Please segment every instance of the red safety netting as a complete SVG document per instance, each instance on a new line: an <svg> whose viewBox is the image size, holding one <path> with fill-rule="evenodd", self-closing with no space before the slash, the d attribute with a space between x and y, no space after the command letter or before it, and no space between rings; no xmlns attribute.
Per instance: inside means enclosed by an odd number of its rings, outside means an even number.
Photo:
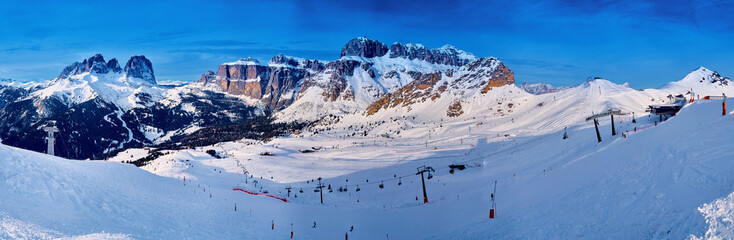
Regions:
<svg viewBox="0 0 734 240"><path fill-rule="evenodd" d="M249 194L253 195L257 195L264 196L280 200L284 202L288 202L288 200L284 198L268 194L256 192L252 192L244 189L238 188L233 188L233 191L240 191Z"/></svg>

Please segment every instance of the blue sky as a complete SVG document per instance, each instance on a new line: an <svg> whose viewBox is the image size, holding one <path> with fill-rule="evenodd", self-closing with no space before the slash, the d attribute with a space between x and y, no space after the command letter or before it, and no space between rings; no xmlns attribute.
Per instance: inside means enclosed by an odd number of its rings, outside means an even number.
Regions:
<svg viewBox="0 0 734 240"><path fill-rule="evenodd" d="M192 81L208 70L214 70L221 63L251 56L266 61L278 53L313 59L333 60L338 58L341 47L351 38L365 36L390 44L397 41L422 43L430 48L451 44L480 57L493 56L500 58L515 72L517 82L545 82L555 85L576 85L591 76L600 76L618 83L629 82L636 88L651 88L679 79L701 65L727 76L734 76L734 4L730 1L646 1L564 1L498 1L490 0L468 1L405 1L401 0L317 1L31 1L24 0L0 2L0 77L26 81L53 79L67 65L101 52L107 58L117 58L124 63L131 55L145 55L152 61L158 79Z"/></svg>

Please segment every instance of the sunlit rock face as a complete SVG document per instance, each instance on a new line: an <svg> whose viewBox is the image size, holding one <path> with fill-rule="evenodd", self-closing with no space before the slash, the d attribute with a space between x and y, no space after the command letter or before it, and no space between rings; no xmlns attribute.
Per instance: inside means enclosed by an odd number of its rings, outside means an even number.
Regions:
<svg viewBox="0 0 734 240"><path fill-rule="evenodd" d="M264 104L273 109L280 109L290 104L295 96L295 89L298 83L305 77L309 75L309 69L323 70L323 66L317 61L308 61L304 68L300 68L299 62L289 57L281 55L276 55L271 61L269 65L260 64L257 60L249 59L242 59L233 63L226 63L219 66L216 73L209 71L201 76L199 82L204 83L214 83L223 91L235 95L243 95L255 99L261 100Z"/></svg>

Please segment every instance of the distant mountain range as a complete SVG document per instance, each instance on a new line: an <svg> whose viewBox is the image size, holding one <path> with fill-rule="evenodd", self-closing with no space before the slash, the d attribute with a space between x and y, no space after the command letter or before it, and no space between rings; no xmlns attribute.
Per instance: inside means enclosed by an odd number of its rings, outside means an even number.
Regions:
<svg viewBox="0 0 734 240"><path fill-rule="evenodd" d="M122 67L116 59L106 60L99 54L67 66L52 80L36 83L20 83L8 80L0 80L0 137L2 143L41 152L45 151L43 126L54 120L59 130L56 151L57 155L75 159L100 159L120 149L165 143L171 144L201 128L232 125L263 117L279 122L298 122L304 124L322 121L330 116L357 116L365 121L423 111L449 118L459 117L467 111L466 106L508 97L505 92L541 94L565 91L570 87L557 88L543 83L533 84L524 83L515 88L514 73L497 58L490 57L480 58L449 45L431 50L420 44L393 43L390 47L378 41L365 38L356 38L349 41L341 50L339 59L332 61L312 60L278 54L265 64L250 58L222 64L214 71L203 73L199 81L183 85L157 84L152 63L144 56L134 56ZM666 87L678 91L692 87L717 91L717 86L729 88L729 79L702 67L680 81ZM493 94L493 88L513 87Z"/></svg>
<svg viewBox="0 0 734 240"><path fill-rule="evenodd" d="M538 83L530 83L524 82L521 84L517 86L529 93L537 95L551 93L565 90L571 88L570 86L556 87L553 86L542 82Z"/></svg>

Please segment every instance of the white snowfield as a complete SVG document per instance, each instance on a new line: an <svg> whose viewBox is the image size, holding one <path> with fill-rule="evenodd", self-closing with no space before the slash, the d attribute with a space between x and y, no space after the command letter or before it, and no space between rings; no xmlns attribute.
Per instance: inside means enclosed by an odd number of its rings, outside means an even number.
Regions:
<svg viewBox="0 0 734 240"><path fill-rule="evenodd" d="M93 74L89 72L70 76L70 77L61 79L57 78L50 81L47 86L42 89L33 92L29 97L37 97L40 99L46 99L52 97L56 97L64 103L68 105L76 104L88 101L97 98L113 103L118 107L125 110L139 106L136 94L141 93L145 93L152 97L151 102L159 101L166 90L167 89L152 85L140 79L128 76L123 73Z"/></svg>
<svg viewBox="0 0 734 240"><path fill-rule="evenodd" d="M287 239L296 239L368 239L734 239L734 156L732 138L734 134L734 100L727 100L728 114L722 117L722 100L700 100L685 106L678 115L661 122L643 113L647 105L667 102L666 95L683 93L691 85L639 91L604 80L595 80L561 92L532 96L513 85L494 89L486 94L449 95L405 108L385 109L369 117L360 112L344 116L339 122L321 125L302 133L263 142L246 139L193 149L172 151L140 168L119 162L136 160L147 155L148 149L130 149L105 162L67 160L0 145L0 238L51 239L57 238L100 239ZM602 142L598 144L593 124L583 119L612 107L635 115L615 116L616 137L611 135L610 117L600 118ZM701 86L693 89L698 95L734 95L734 86ZM425 178L428 203L424 204L420 177L415 169L426 164L437 170ZM446 117L446 105L461 99L465 113L455 118ZM496 218L488 218L496 180ZM449 173L449 164L465 164L468 168ZM324 185L323 195L314 191L320 176ZM701 69L680 82L700 77ZM206 150L215 150L221 159L213 158ZM561 139L567 126L569 139ZM265 151L274 156L261 156Z"/></svg>

